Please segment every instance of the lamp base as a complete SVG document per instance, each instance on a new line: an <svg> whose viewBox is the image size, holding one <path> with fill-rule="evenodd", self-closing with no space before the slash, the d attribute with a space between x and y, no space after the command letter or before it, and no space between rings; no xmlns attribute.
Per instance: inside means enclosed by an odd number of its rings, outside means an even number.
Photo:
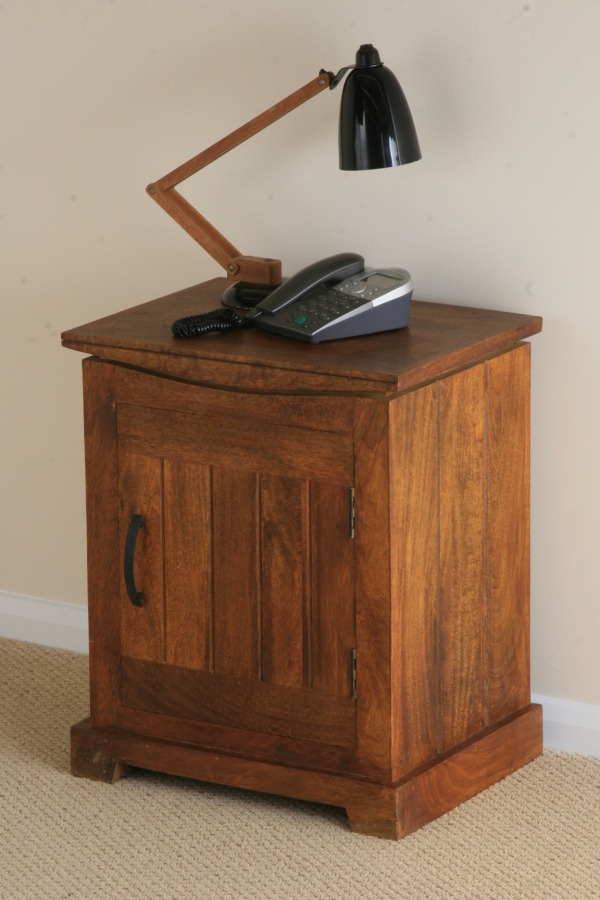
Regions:
<svg viewBox="0 0 600 900"><path fill-rule="evenodd" d="M280 285L266 285L240 281L229 286L225 291L222 298L222 304L230 308L237 309L251 309L268 296ZM283 278L281 283L285 282L288 278Z"/></svg>

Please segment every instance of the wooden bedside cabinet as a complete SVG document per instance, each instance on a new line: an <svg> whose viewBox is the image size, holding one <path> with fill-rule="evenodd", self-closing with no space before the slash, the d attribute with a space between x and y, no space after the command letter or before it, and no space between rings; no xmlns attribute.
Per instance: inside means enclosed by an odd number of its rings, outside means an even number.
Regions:
<svg viewBox="0 0 600 900"><path fill-rule="evenodd" d="M63 345L93 355L83 363L88 526L91 716L72 728L72 772L114 783L129 765L345 807L354 832L400 838L535 758L542 750L542 709L529 701L529 345L521 340L542 330L539 317L414 301L408 329L312 346L252 329L181 342L169 333L173 319L217 307L226 279L215 280L64 333Z"/></svg>

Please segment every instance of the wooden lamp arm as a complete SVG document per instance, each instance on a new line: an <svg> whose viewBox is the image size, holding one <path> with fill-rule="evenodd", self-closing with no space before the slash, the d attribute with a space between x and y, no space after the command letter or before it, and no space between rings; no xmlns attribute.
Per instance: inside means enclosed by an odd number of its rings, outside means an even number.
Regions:
<svg viewBox="0 0 600 900"><path fill-rule="evenodd" d="M226 269L228 277L257 284L274 285L281 283L281 260L244 256L187 201L174 187L216 159L254 135L328 87L334 79L333 74L322 71L318 77L217 142L146 188L147 193L222 266Z"/></svg>

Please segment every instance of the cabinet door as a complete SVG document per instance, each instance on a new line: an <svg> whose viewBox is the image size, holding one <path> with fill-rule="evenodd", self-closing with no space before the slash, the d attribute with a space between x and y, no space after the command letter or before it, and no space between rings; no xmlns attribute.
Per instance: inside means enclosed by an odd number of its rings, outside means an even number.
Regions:
<svg viewBox="0 0 600 900"><path fill-rule="evenodd" d="M247 398L248 417L208 415L123 403L117 405L120 558L125 559L129 534L129 564L141 605L131 602L124 573L121 582L121 700L123 707L228 727L352 749L356 742L356 705L352 694L350 660L355 643L354 545L350 532L350 490L353 480L352 436L266 420L262 398ZM142 519L133 554L131 533L136 516Z"/></svg>

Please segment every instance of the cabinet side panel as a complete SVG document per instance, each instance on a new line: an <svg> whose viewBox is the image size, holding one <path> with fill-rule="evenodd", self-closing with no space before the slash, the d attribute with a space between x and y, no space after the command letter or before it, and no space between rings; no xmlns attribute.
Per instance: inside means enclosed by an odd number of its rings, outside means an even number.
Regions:
<svg viewBox="0 0 600 900"><path fill-rule="evenodd" d="M307 482L294 479L262 476L260 480L262 601L262 677L265 682L298 687L303 685L303 632L305 597L305 584L304 571L307 554L306 537L306 497L308 490Z"/></svg>
<svg viewBox="0 0 600 900"><path fill-rule="evenodd" d="M86 483L87 507L88 590L91 722L95 725L113 725L120 700L120 621L119 508L117 488L117 438L114 366L87 358L82 364L83 378Z"/></svg>
<svg viewBox="0 0 600 900"><path fill-rule="evenodd" d="M138 590L142 592L141 606L134 605L128 596L123 575L121 575L121 642L123 655L135 658L160 662L164 661L164 590L162 492L162 461L153 457L120 453L118 457L119 474L120 530L120 545L119 560L123 563L125 543L133 515L142 515L143 525L139 531L135 548L134 567L135 583Z"/></svg>
<svg viewBox="0 0 600 900"><path fill-rule="evenodd" d="M214 467L213 472L213 574L214 672L253 679L260 678L259 639L259 571L258 566L260 547L258 475L252 472Z"/></svg>
<svg viewBox="0 0 600 900"><path fill-rule="evenodd" d="M212 662L212 619L211 472L209 467L165 459L164 464L165 570L165 626L166 662L173 665L210 671Z"/></svg>
<svg viewBox="0 0 600 900"><path fill-rule="evenodd" d="M526 344L487 362L488 410L488 589L486 635L486 671L490 722L495 722L530 702L529 569L530 345Z"/></svg>
<svg viewBox="0 0 600 900"><path fill-rule="evenodd" d="M439 398L440 558L440 647L441 669L440 700L440 750L444 751L465 740L484 726L483 667L484 584L484 428L485 422L484 363L438 382Z"/></svg>
<svg viewBox="0 0 600 900"><path fill-rule="evenodd" d="M311 577L311 645L312 687L319 691L351 696L350 652L355 646L354 544L349 528L350 498L349 489L338 485L312 482L310 486Z"/></svg>
<svg viewBox="0 0 600 900"><path fill-rule="evenodd" d="M433 384L401 397L392 404L390 421L392 513L391 545L392 551L392 595L394 628L392 638L393 730L393 754L404 773L421 765L436 755L438 746L438 694L437 623L437 387Z"/></svg>
<svg viewBox="0 0 600 900"><path fill-rule="evenodd" d="M392 626L390 571L390 474L388 402L358 399L355 408L355 498L356 520L355 532L356 574L357 682L357 744L359 759L368 772L391 780L397 777L391 747L391 638Z"/></svg>

